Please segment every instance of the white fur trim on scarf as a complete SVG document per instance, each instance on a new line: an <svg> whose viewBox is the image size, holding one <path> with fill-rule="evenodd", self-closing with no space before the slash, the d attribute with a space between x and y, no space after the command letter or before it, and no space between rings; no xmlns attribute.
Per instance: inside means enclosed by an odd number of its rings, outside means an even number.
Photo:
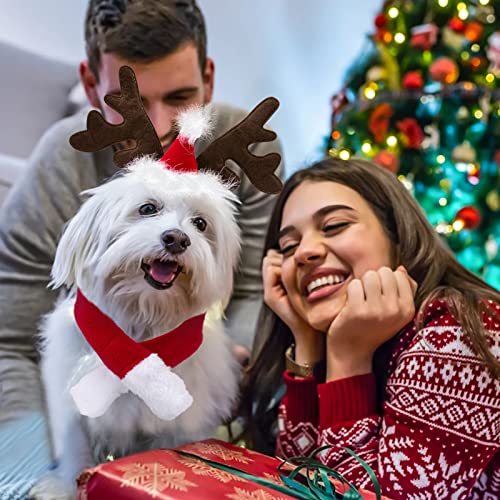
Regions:
<svg viewBox="0 0 500 500"><path fill-rule="evenodd" d="M184 381L168 367L158 355L154 353L143 360L131 370L127 374L122 380L125 385L135 394L140 397L155 415L164 420L173 420L185 411L191 406L193 399L187 390Z"/></svg>
<svg viewBox="0 0 500 500"><path fill-rule="evenodd" d="M213 111L211 105L207 105L203 106L197 106L189 108L178 115L177 122L180 136L182 136L187 139L190 144L194 144L195 141L201 137L209 137L213 129Z"/></svg>
<svg viewBox="0 0 500 500"><path fill-rule="evenodd" d="M102 416L116 399L122 394L128 391L127 387L123 384L122 380L113 373L102 364L84 376L70 389L70 393L78 409L82 415L93 418Z"/></svg>

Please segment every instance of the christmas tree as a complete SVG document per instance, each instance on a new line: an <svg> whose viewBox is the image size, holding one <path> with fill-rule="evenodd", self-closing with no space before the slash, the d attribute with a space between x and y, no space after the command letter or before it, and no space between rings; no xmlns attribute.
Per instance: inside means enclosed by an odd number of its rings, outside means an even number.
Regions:
<svg viewBox="0 0 500 500"><path fill-rule="evenodd" d="M481 276L495 288L500 289L500 11L500 0L391 0L385 2L374 20L374 28L360 57L347 73L343 90L332 99L332 132L328 142L328 154L346 159L353 155L371 160L395 173L417 199L435 229L447 242L463 265Z"/></svg>

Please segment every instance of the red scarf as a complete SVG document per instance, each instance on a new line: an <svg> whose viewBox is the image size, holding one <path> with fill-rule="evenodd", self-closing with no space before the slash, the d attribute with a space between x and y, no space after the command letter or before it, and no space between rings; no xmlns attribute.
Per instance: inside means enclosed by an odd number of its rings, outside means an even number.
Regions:
<svg viewBox="0 0 500 500"><path fill-rule="evenodd" d="M152 353L156 353L168 367L175 367L195 353L202 343L203 337L202 331L205 313L189 319L173 330L153 339L142 342L136 342L131 338L97 307L86 298L80 290L78 290L74 311L76 321L78 326L88 342L107 367L121 379L133 368Z"/></svg>

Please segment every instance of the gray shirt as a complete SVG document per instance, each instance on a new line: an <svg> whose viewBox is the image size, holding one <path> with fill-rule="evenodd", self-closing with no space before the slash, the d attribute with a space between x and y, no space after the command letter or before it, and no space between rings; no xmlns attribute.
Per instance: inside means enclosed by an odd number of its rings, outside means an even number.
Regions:
<svg viewBox="0 0 500 500"><path fill-rule="evenodd" d="M65 224L78 210L82 202L81 192L100 184L116 172L110 150L90 154L74 150L67 141L74 132L85 129L88 109L81 112L54 125L42 138L30 158L29 167L23 177L12 189L0 212L0 421L10 419L23 410L38 410L43 408L43 397L37 363L36 335L40 318L53 308L58 292L47 288L57 243ZM238 343L250 347L253 339L255 325L262 298L261 259L266 227L274 202L274 197L258 191L242 173L238 192L241 202L238 219L242 234L242 250L239 269L236 274L232 299L226 311L229 335ZM216 104L214 138L218 137L246 116L247 112L229 106ZM281 146L277 141L255 145L250 148L255 155L263 155L273 151L281 152ZM197 144L197 155L207 145ZM276 173L281 176L283 169L282 163ZM230 165L239 174L238 166Z"/></svg>

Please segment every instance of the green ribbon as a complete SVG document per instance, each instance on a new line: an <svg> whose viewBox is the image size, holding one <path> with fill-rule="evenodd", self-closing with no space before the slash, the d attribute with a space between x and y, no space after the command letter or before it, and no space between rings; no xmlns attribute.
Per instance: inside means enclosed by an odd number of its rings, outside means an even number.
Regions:
<svg viewBox="0 0 500 500"><path fill-rule="evenodd" d="M330 445L325 445L313 451L309 457L304 456L294 457L287 460L291 463L299 465L287 476L279 475L283 482L293 489L303 492L307 492L310 499L326 500L338 498L345 500L363 500L363 496L359 492L354 485L347 480L339 473L323 464L315 459L316 455L328 449L335 448ZM377 500L381 500L381 492L380 485L373 471L368 464L352 451L348 448L343 447L343 449L357 460L367 472L373 484L375 493ZM305 476L307 483L307 487L294 480L297 475L305 469ZM342 484L343 488L342 492L337 491L329 479L330 478L334 479ZM279 472L287 462L283 462L278 468Z"/></svg>
<svg viewBox="0 0 500 500"><path fill-rule="evenodd" d="M201 461L217 469L224 471L287 495L293 498L304 500L329 500L333 499L352 500L363 500L362 496L356 488L339 473L315 459L316 455L327 449L333 448L333 446L327 445L314 450L309 457L302 456L290 458L279 465L278 472L283 472L283 466L297 463L297 467L286 476L282 474L278 475L285 485L281 485L246 472L234 467L219 463L182 450L172 450L181 455ZM368 464L348 448L342 448L356 459L368 473L373 484L377 500L381 499L380 485L373 471ZM294 479L305 469L305 476L300 475L307 480L307 486ZM330 477L341 483L344 491L338 491L331 482Z"/></svg>
<svg viewBox="0 0 500 500"><path fill-rule="evenodd" d="M282 486L269 480L262 478L246 472L234 467L222 464L209 459L204 458L194 454L180 450L172 450L181 455L199 460L213 467L251 481L263 486L267 487L295 498L303 500L309 500L313 497L309 495L306 496L300 492L284 486Z"/></svg>

